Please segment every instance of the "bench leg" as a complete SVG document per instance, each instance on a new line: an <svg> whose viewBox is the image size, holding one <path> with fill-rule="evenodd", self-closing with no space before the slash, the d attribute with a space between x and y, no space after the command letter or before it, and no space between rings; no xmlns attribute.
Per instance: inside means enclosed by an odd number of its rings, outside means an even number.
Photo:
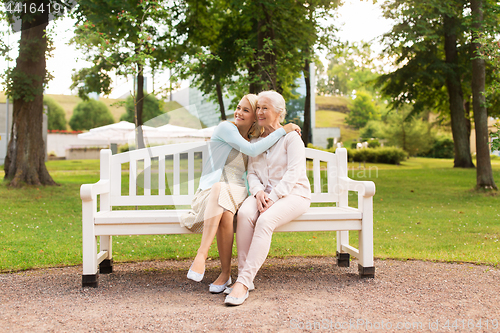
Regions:
<svg viewBox="0 0 500 333"><path fill-rule="evenodd" d="M98 278L99 274L97 262L97 246L96 237L86 238L84 236L83 243L83 266L82 283L82 287L98 287Z"/></svg>
<svg viewBox="0 0 500 333"><path fill-rule="evenodd" d="M342 251L342 244L347 245L349 244L349 231L337 231L337 261L337 265L340 267L349 267L350 263L350 254Z"/></svg>
<svg viewBox="0 0 500 333"><path fill-rule="evenodd" d="M93 201L87 201L82 203L82 251L83 266L82 279L82 287L98 287L98 276L97 251L97 240L95 234L92 216L92 211L95 211L95 200Z"/></svg>
<svg viewBox="0 0 500 333"><path fill-rule="evenodd" d="M98 286L98 280L99 274L95 274L91 275L82 275L82 287L90 287L97 288Z"/></svg>
<svg viewBox="0 0 500 333"><path fill-rule="evenodd" d="M100 274L109 274L113 272L113 268L112 247L112 236L100 236L100 251L107 251L107 258L102 261L99 265L99 270Z"/></svg>
<svg viewBox="0 0 500 333"><path fill-rule="evenodd" d="M350 254L348 253L342 253L337 251L337 265L340 267L349 267L350 265Z"/></svg>
<svg viewBox="0 0 500 333"><path fill-rule="evenodd" d="M109 274L113 272L113 259L104 259L99 265L99 272L102 274Z"/></svg>
<svg viewBox="0 0 500 333"><path fill-rule="evenodd" d="M363 205L363 211L362 230L359 231L359 261L358 270L361 278L374 278L375 271L374 262L373 235L373 204L371 196L370 198L361 198L358 203L358 206Z"/></svg>
<svg viewBox="0 0 500 333"><path fill-rule="evenodd" d="M374 278L375 272L375 268L374 266L368 267L364 267L360 265L362 264L358 264L358 270L360 278Z"/></svg>

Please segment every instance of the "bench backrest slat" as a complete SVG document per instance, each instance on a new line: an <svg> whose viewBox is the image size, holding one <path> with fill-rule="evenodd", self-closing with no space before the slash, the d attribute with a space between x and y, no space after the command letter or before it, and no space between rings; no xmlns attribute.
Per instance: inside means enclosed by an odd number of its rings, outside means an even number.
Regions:
<svg viewBox="0 0 500 333"><path fill-rule="evenodd" d="M166 185L165 174L166 170L165 169L165 155L161 153L158 157L158 186L159 196L163 198L164 196L165 198L165 190L166 188L165 183Z"/></svg>
<svg viewBox="0 0 500 333"><path fill-rule="evenodd" d="M160 146L126 152L108 157L109 150L101 150L101 158L106 157L110 160L111 193L108 201L111 206L143 206L190 205L198 185L201 167L207 158L208 151L206 141L190 143ZM312 175L310 169L308 173L312 178L311 182L312 190L312 202L333 203L338 204L347 200L347 192L339 190L338 175L347 174L347 155L344 151L334 154L327 152L306 148L306 158L312 161ZM122 164L128 163L128 193L122 194ZM137 186L144 187L144 194L137 194ZM138 175L138 168L143 165L140 170L142 175ZM158 189L157 193L151 190ZM127 169L123 175L126 177Z"/></svg>
<svg viewBox="0 0 500 333"><path fill-rule="evenodd" d="M180 195L180 153L179 155L178 153L173 155L173 195L178 196Z"/></svg>

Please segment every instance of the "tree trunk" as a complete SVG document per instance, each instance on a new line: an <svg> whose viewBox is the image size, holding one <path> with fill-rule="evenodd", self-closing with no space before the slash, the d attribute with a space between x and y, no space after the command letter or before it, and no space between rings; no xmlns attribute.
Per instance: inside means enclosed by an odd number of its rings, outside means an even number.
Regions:
<svg viewBox="0 0 500 333"><path fill-rule="evenodd" d="M446 78L446 82L448 93L450 106L451 122L455 154L454 167L470 168L474 167L471 156L470 149L470 143L467 128L463 100L463 94L461 84L461 79L459 71L457 49L457 37L456 33L457 25L456 18L447 16L444 18L445 40L445 54L449 72Z"/></svg>
<svg viewBox="0 0 500 333"><path fill-rule="evenodd" d="M143 113L144 97L144 85L143 66L139 64L137 66L138 70L137 83L137 90L135 98L135 115L136 137L136 143L138 149L145 148L144 138L142 129L143 121L142 117Z"/></svg>
<svg viewBox="0 0 500 333"><path fill-rule="evenodd" d="M50 175L45 165L46 146L43 140L42 126L43 120L43 86L46 75L46 62L47 40L45 36L45 29L48 24L48 12L46 11L35 16L31 15L30 20L22 16L22 27L18 58L12 74L12 90L10 94L13 98L13 121L5 164L5 179L10 181L10 187L20 187L24 183L32 185L57 185ZM43 2L46 6L48 1Z"/></svg>
<svg viewBox="0 0 500 333"><path fill-rule="evenodd" d="M217 83L216 84L216 89L218 101L220 109L221 116L221 120L223 120L223 121L227 120L225 112L223 97L221 84L219 82Z"/></svg>
<svg viewBox="0 0 500 333"><path fill-rule="evenodd" d="M262 85L267 88L267 90L271 89L281 93L283 92L278 89L277 80L276 57L273 52L266 51L266 39L270 41L272 50L274 48L275 34L272 24L273 16L272 11L268 10L263 2L261 6L263 18L259 18L257 34L257 54L259 66L260 78L263 83L267 82L267 85Z"/></svg>
<svg viewBox="0 0 500 333"><path fill-rule="evenodd" d="M306 58L303 71L305 82L306 90L306 94L304 108L304 120L302 132L302 139L306 148L311 139L312 132L311 129L311 95L310 72L310 61Z"/></svg>
<svg viewBox="0 0 500 333"><path fill-rule="evenodd" d="M488 125L488 118L484 95L485 89L485 60L478 57L473 57L472 62L472 81L473 109L476 135L477 177L476 189L497 189L493 177L490 157ZM480 47L479 43L475 42L475 37L476 33L482 31L483 11L482 9L483 5L482 0L471 0L471 7L473 19L473 32L472 55L476 55L477 51Z"/></svg>

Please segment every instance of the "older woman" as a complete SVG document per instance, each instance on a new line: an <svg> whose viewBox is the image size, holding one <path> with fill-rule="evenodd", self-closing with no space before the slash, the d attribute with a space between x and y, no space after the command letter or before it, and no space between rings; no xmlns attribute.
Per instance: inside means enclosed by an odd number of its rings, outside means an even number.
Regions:
<svg viewBox="0 0 500 333"><path fill-rule="evenodd" d="M304 144L299 135L292 132L280 138L276 144L263 153L254 158L250 157L248 163L248 179L251 195L244 202L237 213L237 230L236 235L238 254L238 278L232 289L228 288L226 292L230 292L224 302L229 305L241 305L248 296L248 289L253 290L253 281L258 271L264 262L269 251L273 232L276 228L291 221L306 212L310 205L311 192L309 181L306 175L306 164ZM279 93L272 91L265 91L258 94L257 113L257 124L265 130L260 138L251 141L258 142L280 128L286 113L285 100Z"/></svg>
<svg viewBox="0 0 500 333"><path fill-rule="evenodd" d="M223 292L227 285L231 283L231 261L233 238L233 218L240 205L247 196L247 191L243 175L246 169L247 161L247 155L256 156L270 147L281 137L291 131L301 131L297 125L289 124L265 139L254 143L249 142L251 137L258 137L261 131L255 124L257 96L253 94L248 94L243 97L237 106L234 116L235 122L222 122L216 128L209 143L209 149L210 153L204 164L199 186L192 202L192 210L181 217L181 225L195 232L203 232L201 243L192 265L187 274L187 278L199 282L204 278L205 264L212 241L216 235L222 271L214 283L209 286L210 292L215 293Z"/></svg>

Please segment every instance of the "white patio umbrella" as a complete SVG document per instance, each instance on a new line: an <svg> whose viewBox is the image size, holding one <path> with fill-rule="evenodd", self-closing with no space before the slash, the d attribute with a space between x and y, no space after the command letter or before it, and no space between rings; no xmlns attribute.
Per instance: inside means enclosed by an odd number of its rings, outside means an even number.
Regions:
<svg viewBox="0 0 500 333"><path fill-rule="evenodd" d="M86 133L82 133L77 136L79 139L97 141L106 141L109 143L115 143L120 144L128 142L128 135L135 130L135 124L125 121L120 121L120 122L91 129Z"/></svg>

